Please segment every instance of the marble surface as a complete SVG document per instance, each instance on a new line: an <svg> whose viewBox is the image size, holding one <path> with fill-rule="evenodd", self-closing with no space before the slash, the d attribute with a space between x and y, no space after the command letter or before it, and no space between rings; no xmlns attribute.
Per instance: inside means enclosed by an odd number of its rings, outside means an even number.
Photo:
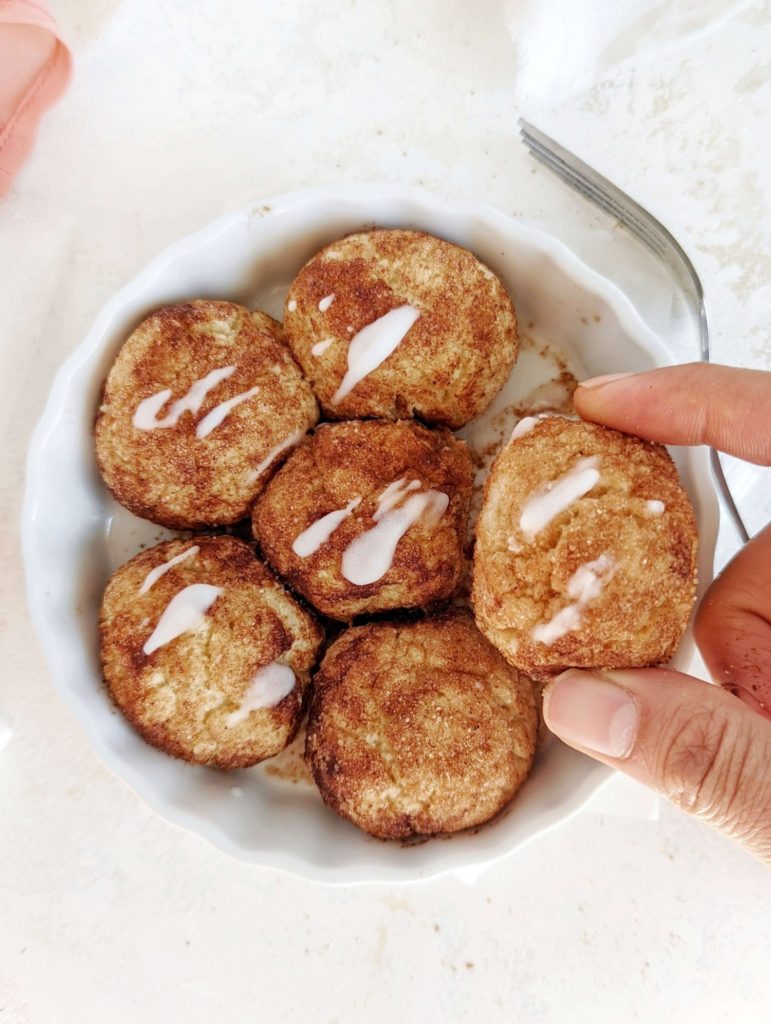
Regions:
<svg viewBox="0 0 771 1024"><path fill-rule="evenodd" d="M586 811L475 879L448 878L414 887L327 888L232 862L199 839L162 822L104 768L55 694L26 616L17 530L26 444L57 367L83 336L104 301L166 244L224 211L267 193L312 183L395 181L489 202L512 215L544 225L621 285L682 359L695 353L695 341L666 277L639 245L532 162L516 137L516 118L523 115L597 167L656 213L689 251L705 283L717 360L771 370L771 175L767 137L771 108L771 10L768 3L524 0L401 0L208 4L166 0L54 0L53 7L75 51L77 76L67 97L47 118L33 157L0 209L0 420L4 442L0 496L2 647L0 793L0 1020L14 1024L72 1024L223 1020L410 1021L739 1021L746 1024L768 1020L771 893L767 871L724 839L665 805L652 815L650 800L625 781ZM752 529L769 517L769 478L729 468ZM728 558L736 540L726 529L718 557Z"/></svg>

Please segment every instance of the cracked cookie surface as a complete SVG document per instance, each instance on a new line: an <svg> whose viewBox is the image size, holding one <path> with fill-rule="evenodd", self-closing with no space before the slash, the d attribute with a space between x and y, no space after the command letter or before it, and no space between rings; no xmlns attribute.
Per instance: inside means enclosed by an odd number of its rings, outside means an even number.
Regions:
<svg viewBox="0 0 771 1024"><path fill-rule="evenodd" d="M267 561L296 590L323 614L346 622L354 616L400 608L420 607L449 598L460 582L472 483L472 466L465 444L443 428L432 430L413 421L392 422L377 420L324 424L291 455L266 488L253 509L252 526ZM359 537L369 536L372 542L357 541L364 550L364 569L381 559L385 540L373 532L379 521L389 531L389 521L398 529L392 557L369 575L382 574L363 583L346 568L346 554ZM303 549L297 542L325 522L334 527ZM414 521L405 518L403 534L394 518L406 515L414 502L419 503ZM433 514L429 502L440 498L444 504L438 516Z"/></svg>
<svg viewBox="0 0 771 1024"><path fill-rule="evenodd" d="M694 512L671 457L663 446L595 424L555 417L523 422L496 460L486 482L474 556L473 601L478 627L512 664L538 679L545 679L568 667L613 668L654 665L670 659L686 628L695 598L698 536Z"/></svg>
<svg viewBox="0 0 771 1024"><path fill-rule="evenodd" d="M306 759L323 798L330 807L365 831L380 838L402 838L453 832L480 825L498 813L511 799L528 774L535 751L537 720L531 681L508 665L477 629L469 612L454 610L411 623L381 622L346 630L330 647L315 678L306 739Z"/></svg>
<svg viewBox="0 0 771 1024"><path fill-rule="evenodd" d="M139 324L124 343L106 379L95 425L96 454L103 480L118 501L139 516L174 529L192 529L234 523L245 516L273 469L318 419L318 407L308 384L284 342L281 325L265 314L220 300L196 300L155 310Z"/></svg>
<svg viewBox="0 0 771 1024"><path fill-rule="evenodd" d="M398 229L377 229L349 235L325 247L307 262L290 286L285 305L284 330L293 353L310 382L327 418L339 419L369 417L403 419L415 416L427 422L456 429L483 412L503 385L518 354L517 320L513 304L500 278L468 250L439 238L421 232ZM351 381L352 341L400 310L412 312L392 342Z"/></svg>
<svg viewBox="0 0 771 1024"><path fill-rule="evenodd" d="M248 767L282 750L294 736L302 714L304 693L324 635L317 621L290 596L244 542L228 536L194 536L187 540L173 540L142 552L116 570L105 591L100 614L101 655L105 682L118 708L148 743L187 761L224 769Z"/></svg>

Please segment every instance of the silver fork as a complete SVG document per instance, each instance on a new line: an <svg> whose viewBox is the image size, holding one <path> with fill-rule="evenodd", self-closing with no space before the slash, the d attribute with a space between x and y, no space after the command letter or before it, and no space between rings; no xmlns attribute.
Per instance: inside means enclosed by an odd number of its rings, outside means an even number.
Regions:
<svg viewBox="0 0 771 1024"><path fill-rule="evenodd" d="M645 244L668 268L695 313L699 330L701 362L710 362L709 330L703 288L696 270L682 247L672 235L654 216L615 185L552 139L523 119L519 119L521 139L534 156L580 194L614 217ZM711 465L723 501L744 543L749 540L749 535L725 478L718 451L710 448Z"/></svg>

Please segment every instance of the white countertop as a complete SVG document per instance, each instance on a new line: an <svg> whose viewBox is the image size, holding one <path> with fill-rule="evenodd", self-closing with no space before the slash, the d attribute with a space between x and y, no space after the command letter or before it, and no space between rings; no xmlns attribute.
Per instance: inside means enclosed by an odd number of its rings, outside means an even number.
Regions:
<svg viewBox="0 0 771 1024"><path fill-rule="evenodd" d="M240 864L158 818L101 764L53 689L25 612L17 530L26 444L58 365L84 335L104 301L166 244L225 211L262 195L310 183L396 181L483 201L545 226L627 289L653 327L667 335L673 304L657 265L619 230L534 163L515 136L516 117L525 116L597 167L656 213L689 251L706 285L716 360L771 370L771 174L767 139L771 111L771 16L765 3L571 0L422 0L201 4L172 0L53 0L76 55L76 78L64 101L47 116L31 161L0 208L0 412L3 434L0 606L3 623L0 719L14 728L0 761L0 1022L23 1024L291 1021L521 1021L526 1022L767 1021L771 996L771 891L768 872L732 844L665 805L652 819L632 787L617 790L632 816L604 813L601 801L468 884L451 877L410 887L329 888ZM749 523L757 528L768 511L755 482L744 496ZM695 342L682 335L674 345L682 357Z"/></svg>

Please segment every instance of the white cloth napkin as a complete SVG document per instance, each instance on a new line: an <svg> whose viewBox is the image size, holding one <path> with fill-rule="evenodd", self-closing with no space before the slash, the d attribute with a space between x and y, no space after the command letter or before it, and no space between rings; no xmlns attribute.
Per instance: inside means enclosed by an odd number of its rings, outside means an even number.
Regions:
<svg viewBox="0 0 771 1024"><path fill-rule="evenodd" d="M658 55L729 19L744 3L721 0L658 0L650 4L637 0L506 0L505 15L508 29L516 48L517 86L522 101L547 100L553 104L586 91L619 66L632 61L639 62L651 54Z"/></svg>

